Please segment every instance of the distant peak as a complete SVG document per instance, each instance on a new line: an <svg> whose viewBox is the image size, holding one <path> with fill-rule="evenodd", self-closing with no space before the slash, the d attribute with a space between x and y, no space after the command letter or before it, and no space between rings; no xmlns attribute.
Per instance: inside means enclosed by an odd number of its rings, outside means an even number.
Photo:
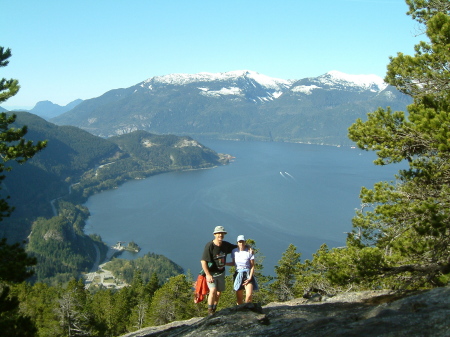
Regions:
<svg viewBox="0 0 450 337"><path fill-rule="evenodd" d="M59 106L58 104L54 103L53 102L48 100L43 100L45 101L40 101L36 103L35 107L40 106Z"/></svg>

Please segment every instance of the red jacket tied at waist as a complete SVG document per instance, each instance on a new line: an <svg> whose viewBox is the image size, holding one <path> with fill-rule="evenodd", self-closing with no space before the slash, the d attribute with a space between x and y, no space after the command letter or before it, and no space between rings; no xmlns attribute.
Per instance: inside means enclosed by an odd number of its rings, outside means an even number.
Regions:
<svg viewBox="0 0 450 337"><path fill-rule="evenodd" d="M209 293L209 289L207 284L206 277L203 275L198 275L198 277L196 283L196 287L195 294L194 303L198 303L202 302L205 296L205 295Z"/></svg>

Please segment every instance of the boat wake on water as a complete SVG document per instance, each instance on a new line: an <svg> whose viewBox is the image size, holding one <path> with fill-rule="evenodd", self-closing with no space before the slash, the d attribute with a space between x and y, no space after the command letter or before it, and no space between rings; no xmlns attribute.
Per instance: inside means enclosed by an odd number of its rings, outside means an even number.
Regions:
<svg viewBox="0 0 450 337"><path fill-rule="evenodd" d="M280 171L281 172L279 172L282 177L287 180L292 180L296 181L296 180L292 175L285 171L284 173Z"/></svg>
<svg viewBox="0 0 450 337"><path fill-rule="evenodd" d="M283 172L291 178L291 179L295 180L295 179L292 175L287 172Z"/></svg>

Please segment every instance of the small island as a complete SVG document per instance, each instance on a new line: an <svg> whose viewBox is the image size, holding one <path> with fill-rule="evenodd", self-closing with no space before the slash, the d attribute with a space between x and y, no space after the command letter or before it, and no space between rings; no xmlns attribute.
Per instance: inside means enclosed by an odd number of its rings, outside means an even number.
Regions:
<svg viewBox="0 0 450 337"><path fill-rule="evenodd" d="M127 246L123 245L127 242L122 241L118 241L116 245L112 246L111 248L118 251L129 251L134 253L138 253L141 249L134 241L130 241Z"/></svg>

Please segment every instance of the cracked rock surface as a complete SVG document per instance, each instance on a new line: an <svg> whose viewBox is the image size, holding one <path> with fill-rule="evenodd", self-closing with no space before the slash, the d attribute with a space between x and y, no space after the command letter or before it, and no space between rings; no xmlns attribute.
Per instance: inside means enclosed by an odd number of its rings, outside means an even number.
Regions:
<svg viewBox="0 0 450 337"><path fill-rule="evenodd" d="M439 337L450 336L450 287L443 287L425 291L410 292L401 294L389 291L373 291L346 293L329 298L319 298L314 301L302 299L296 299L288 302L278 303L271 303L263 307L257 303L250 303L224 309L217 312L211 316L191 319L186 321L173 322L162 326L150 327L124 335L124 337L139 337L162 336L168 337L183 336L298 336L306 337L350 336L397 336L428 336Z"/></svg>

